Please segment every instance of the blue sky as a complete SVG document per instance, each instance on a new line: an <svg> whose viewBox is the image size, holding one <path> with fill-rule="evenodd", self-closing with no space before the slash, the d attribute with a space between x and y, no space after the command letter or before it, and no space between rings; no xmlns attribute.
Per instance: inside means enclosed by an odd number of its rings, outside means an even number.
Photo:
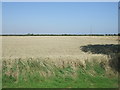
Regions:
<svg viewBox="0 0 120 90"><path fill-rule="evenodd" d="M3 34L18 34L35 33L33 34L40 33L73 33L78 34L78 33L82 34L93 33L101 34L102 33L118 33L118 3L116 2L15 2L3 2L2 5L2 18Z"/></svg>
<svg viewBox="0 0 120 90"><path fill-rule="evenodd" d="M0 1L0 14L1 12L0 17L0 35L2 32L2 10L1 6L2 8L2 3Z"/></svg>

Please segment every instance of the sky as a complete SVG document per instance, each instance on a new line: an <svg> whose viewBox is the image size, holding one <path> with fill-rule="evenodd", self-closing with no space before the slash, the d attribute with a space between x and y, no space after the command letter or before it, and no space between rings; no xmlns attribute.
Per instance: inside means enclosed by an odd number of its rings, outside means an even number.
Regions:
<svg viewBox="0 0 120 90"><path fill-rule="evenodd" d="M2 8L2 3L0 1L0 35L2 32L2 9L1 6Z"/></svg>
<svg viewBox="0 0 120 90"><path fill-rule="evenodd" d="M65 33L84 34L107 34L111 33L110 34L118 33L118 3L116 2L3 2L2 5L2 33L5 34L24 34L31 33L35 34L48 33L53 33L58 34Z"/></svg>

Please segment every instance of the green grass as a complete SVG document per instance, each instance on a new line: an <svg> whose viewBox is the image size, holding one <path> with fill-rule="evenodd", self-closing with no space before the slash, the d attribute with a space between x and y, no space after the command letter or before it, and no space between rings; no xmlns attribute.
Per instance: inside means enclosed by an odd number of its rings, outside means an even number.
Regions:
<svg viewBox="0 0 120 90"><path fill-rule="evenodd" d="M117 88L118 86L118 78L116 77L109 78L105 73L105 69L102 67L97 63L86 63L86 68L84 68L81 66L73 67L69 65L64 67L65 68L59 68L50 63L48 63L44 61L28 60L24 61L20 59L18 60L14 60L14 61L10 63L10 62L3 61L3 75L2 73L3 79L3 88ZM11 67L9 66L10 64L11 66Z"/></svg>
<svg viewBox="0 0 120 90"><path fill-rule="evenodd" d="M2 75L0 71L0 90L2 89Z"/></svg>

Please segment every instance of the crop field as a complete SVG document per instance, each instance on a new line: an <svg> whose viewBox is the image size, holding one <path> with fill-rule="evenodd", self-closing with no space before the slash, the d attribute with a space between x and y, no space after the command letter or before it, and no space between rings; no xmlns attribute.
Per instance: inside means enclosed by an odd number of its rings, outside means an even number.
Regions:
<svg viewBox="0 0 120 90"><path fill-rule="evenodd" d="M118 63L119 65L118 59L120 55L118 51L118 45L119 47L118 40L118 36L2 36L2 87L5 88L59 88L118 88L119 86L119 81L118 77L119 71Z"/></svg>

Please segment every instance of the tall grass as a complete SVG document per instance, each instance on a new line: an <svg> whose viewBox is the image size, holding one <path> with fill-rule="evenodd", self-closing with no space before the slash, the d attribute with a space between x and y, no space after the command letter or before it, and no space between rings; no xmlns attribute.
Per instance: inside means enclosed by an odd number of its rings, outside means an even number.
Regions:
<svg viewBox="0 0 120 90"><path fill-rule="evenodd" d="M110 78L106 75L106 71L102 64L102 62L99 63L95 62L94 63L88 62L86 59L86 64L85 66L79 62L74 61L70 62L69 61L67 62L61 61L60 63L62 64L56 65L56 64L52 62L48 62L39 58L38 59L30 58L23 60L25 59L17 58L19 59L14 59L10 60L6 59L3 59L2 71L2 75L3 79L2 80L3 84L3 88L96 88L100 87L102 88L106 87L113 88L118 87L118 80L117 76L112 76L112 78Z"/></svg>

